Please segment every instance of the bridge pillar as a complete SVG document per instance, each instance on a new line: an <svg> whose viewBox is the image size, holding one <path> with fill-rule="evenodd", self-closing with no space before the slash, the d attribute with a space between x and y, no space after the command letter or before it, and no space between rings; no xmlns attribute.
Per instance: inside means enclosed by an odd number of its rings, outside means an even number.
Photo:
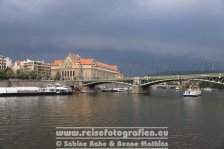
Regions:
<svg viewBox="0 0 224 149"><path fill-rule="evenodd" d="M136 94L142 94L149 93L149 88L147 87L148 88L144 88L138 85L134 85L132 88L132 89L131 93Z"/></svg>
<svg viewBox="0 0 224 149"><path fill-rule="evenodd" d="M145 93L149 93L149 88L148 87L144 87L144 89L141 85L141 82L139 78L140 77L135 77L134 79L134 83L132 88L132 92L130 93L140 94Z"/></svg>
<svg viewBox="0 0 224 149"><path fill-rule="evenodd" d="M95 90L95 87L83 86L82 86L79 88L81 92L88 92L92 90Z"/></svg>

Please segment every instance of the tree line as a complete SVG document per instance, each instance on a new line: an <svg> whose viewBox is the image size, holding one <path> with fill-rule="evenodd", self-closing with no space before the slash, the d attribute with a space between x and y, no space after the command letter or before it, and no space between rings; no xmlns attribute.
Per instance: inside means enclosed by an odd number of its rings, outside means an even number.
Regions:
<svg viewBox="0 0 224 149"><path fill-rule="evenodd" d="M29 80L35 80L48 79L52 79L51 76L44 76L40 74L35 71L26 72L23 70L22 69L18 70L15 73L11 68L7 68L3 70L0 70L0 78L1 80L8 79L14 79Z"/></svg>

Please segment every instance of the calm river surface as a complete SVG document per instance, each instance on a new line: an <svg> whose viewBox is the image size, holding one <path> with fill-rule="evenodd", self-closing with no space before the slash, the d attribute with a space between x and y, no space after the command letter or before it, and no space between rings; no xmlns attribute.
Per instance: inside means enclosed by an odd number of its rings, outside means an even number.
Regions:
<svg viewBox="0 0 224 149"><path fill-rule="evenodd" d="M203 96L194 98L184 97L181 96L182 92L178 92L171 90L152 90L150 94L146 95L137 94L117 93L80 94L69 96L57 96L35 97L0 97L0 149L55 149L56 136L55 133L56 127L62 126L75 127L93 126L98 127L135 127L168 127L169 133L169 149L224 149L224 92L217 92L203 93Z"/></svg>

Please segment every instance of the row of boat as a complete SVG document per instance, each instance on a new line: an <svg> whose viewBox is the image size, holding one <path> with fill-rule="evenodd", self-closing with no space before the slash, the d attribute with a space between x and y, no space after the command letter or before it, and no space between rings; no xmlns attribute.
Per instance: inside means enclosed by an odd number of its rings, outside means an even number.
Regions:
<svg viewBox="0 0 224 149"><path fill-rule="evenodd" d="M42 88L38 87L0 87L0 96L29 96L50 95L68 95L74 93L74 92L71 87L64 86L58 83L57 83L53 85L49 84ZM194 84L192 85L190 85L188 89L184 92L183 96L199 96L201 95L201 91L198 85ZM132 89L127 87L124 87L120 88L113 88L103 89L102 92L130 92L131 90ZM85 92L83 91L82 91L80 92ZM89 93L91 92L89 91L88 91Z"/></svg>
<svg viewBox="0 0 224 149"><path fill-rule="evenodd" d="M36 87L0 87L0 96L33 96L50 95L68 95L73 93L73 91L70 87L64 86L58 83L57 83L53 85L49 84L43 87L44 88Z"/></svg>
<svg viewBox="0 0 224 149"><path fill-rule="evenodd" d="M55 85L48 84L41 88L39 87L0 87L0 96L29 96L54 95L67 95L71 94L75 92L71 87L64 86L58 83L54 84ZM129 92L130 90L130 88L122 87L124 88L113 88L103 89L102 92ZM83 93L88 93L97 92L99 91L91 90L86 90L84 89L78 92Z"/></svg>
<svg viewBox="0 0 224 149"><path fill-rule="evenodd" d="M183 97L184 96L194 97L201 96L201 92L202 94L201 90L197 84L194 84L190 85L188 89L183 93ZM101 91L106 92L127 92L131 91L131 88L124 87L122 88L112 88L104 89ZM180 88L176 88L177 92L179 89Z"/></svg>

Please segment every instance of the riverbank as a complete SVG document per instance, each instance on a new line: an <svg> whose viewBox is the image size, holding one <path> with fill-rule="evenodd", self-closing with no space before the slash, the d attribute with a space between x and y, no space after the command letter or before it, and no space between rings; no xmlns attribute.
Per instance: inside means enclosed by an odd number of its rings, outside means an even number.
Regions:
<svg viewBox="0 0 224 149"><path fill-rule="evenodd" d="M47 84L53 84L58 83L68 86L80 86L81 82L79 81L62 81L46 80L0 80L0 87L27 87L31 86L36 87L42 87Z"/></svg>

